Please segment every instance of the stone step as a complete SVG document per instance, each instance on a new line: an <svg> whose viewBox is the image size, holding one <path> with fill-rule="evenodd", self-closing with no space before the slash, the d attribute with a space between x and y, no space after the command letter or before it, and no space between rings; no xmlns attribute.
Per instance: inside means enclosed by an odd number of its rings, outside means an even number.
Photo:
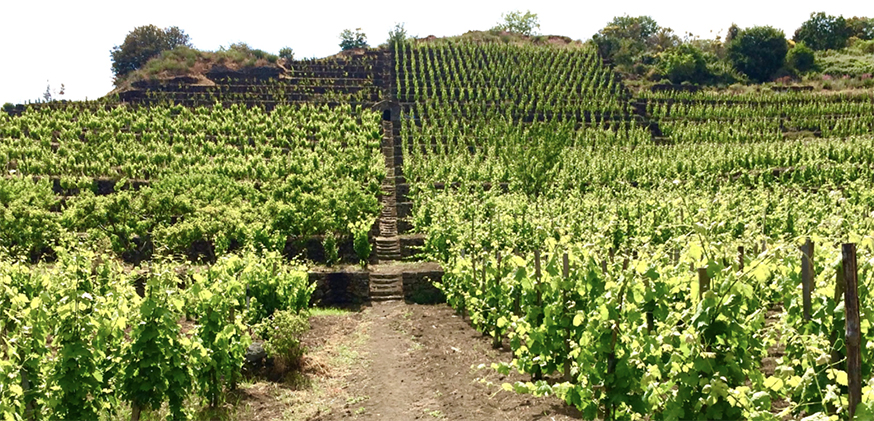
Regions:
<svg viewBox="0 0 874 421"><path fill-rule="evenodd" d="M371 289L378 288L397 288L402 286L402 278L379 279L372 277L370 279L370 285Z"/></svg>
<svg viewBox="0 0 874 421"><path fill-rule="evenodd" d="M371 284L370 289L370 296L380 295L403 294L403 285L395 283L396 284L382 285L377 285Z"/></svg>
<svg viewBox="0 0 874 421"><path fill-rule="evenodd" d="M370 301L376 301L380 302L389 301L400 301L405 299L406 298L402 295L391 295L389 296L372 297Z"/></svg>

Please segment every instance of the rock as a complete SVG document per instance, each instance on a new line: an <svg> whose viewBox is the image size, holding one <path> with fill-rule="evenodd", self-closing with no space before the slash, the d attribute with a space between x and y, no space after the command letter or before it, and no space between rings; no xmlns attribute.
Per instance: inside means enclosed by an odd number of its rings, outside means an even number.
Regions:
<svg viewBox="0 0 874 421"><path fill-rule="evenodd" d="M253 342L248 348L245 355L245 359L247 363L251 365L260 365L264 362L262 361L267 357L267 353L263 346L263 342Z"/></svg>

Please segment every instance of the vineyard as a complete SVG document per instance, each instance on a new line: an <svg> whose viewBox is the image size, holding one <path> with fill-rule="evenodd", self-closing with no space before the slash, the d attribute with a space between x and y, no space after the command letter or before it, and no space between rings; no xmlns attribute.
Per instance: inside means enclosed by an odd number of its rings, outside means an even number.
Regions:
<svg viewBox="0 0 874 421"><path fill-rule="evenodd" d="M341 283L327 274L318 286L308 272L342 263L365 266L364 301L410 299L419 284L398 261L438 262L443 272L435 293L498 348L512 349L512 358L487 368L504 375L515 371L531 379L499 385L509 393L558 397L590 420L817 420L874 418L873 296L869 292L874 271L874 97L870 91L825 92L764 90L748 93L672 90L632 93L589 45L540 46L439 40L403 44L351 58L296 62L266 74L217 68L207 74L211 83L183 80L134 82L132 89L97 102L43 104L0 119L0 289L0 412L6 420L139 418L142 411L165 411L171 419L186 419L185 401L199 400L214 408L241 382L247 349L280 313L305 313L319 287Z"/></svg>
<svg viewBox="0 0 874 421"><path fill-rule="evenodd" d="M858 420L869 418L872 371L869 334L872 302L868 290L874 246L872 212L874 94L858 93L763 92L748 94L670 91L648 92L633 99L591 50L444 43L400 46L396 58L398 97L402 102L403 182L409 183L410 224L425 236L424 254L442 263L446 272L440 285L449 303L479 330L513 349L513 361L494 363L495 370L528 373L532 381L503 385L507 390L538 395L558 395L590 419L828 419L830 413L846 419L850 399ZM844 335L847 278L853 290L862 319L859 343ZM861 403L847 393L852 383L865 385ZM861 349L861 364L848 366L848 355Z"/></svg>
<svg viewBox="0 0 874 421"><path fill-rule="evenodd" d="M32 261L58 247L65 237L97 243L135 263L150 257L153 253L186 255L211 260L229 250L251 247L282 251L295 241L317 235L334 238L368 232L379 209L379 185L386 172L379 156L380 114L360 107L315 105L279 106L270 112L237 104L225 108L219 102L210 107L188 108L178 105L143 108L76 104L59 108L34 109L19 117L3 119L0 129L2 157L8 173L0 182L4 215L0 245L14 257L31 257ZM20 223L31 228L22 232Z"/></svg>
<svg viewBox="0 0 874 421"><path fill-rule="evenodd" d="M137 418L164 413L171 419L187 419L193 400L211 409L224 405L243 378L250 345L256 340L268 350L278 326L306 313L319 286L309 278L303 259L329 264L373 261L370 238L380 209L381 184L387 172L379 149L382 137L381 114L373 109L373 82L355 73L368 87L336 87L328 92L312 86L338 71L327 63L321 72L282 81L228 77L205 94L200 87L166 84L159 89L125 92L126 102L108 99L92 102L40 104L17 115L0 117L0 147L5 174L0 180L0 410L3 420Z"/></svg>

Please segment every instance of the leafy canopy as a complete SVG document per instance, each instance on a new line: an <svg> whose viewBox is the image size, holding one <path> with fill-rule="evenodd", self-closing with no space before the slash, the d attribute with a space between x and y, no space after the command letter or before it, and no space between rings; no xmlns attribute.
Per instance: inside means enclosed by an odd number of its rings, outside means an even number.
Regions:
<svg viewBox="0 0 874 421"><path fill-rule="evenodd" d="M838 50L846 47L849 38L851 34L851 29L848 25L847 21L841 16L836 17L821 12L817 13L811 13L810 19L804 22L800 28L795 32L793 39L796 42L803 42L810 48L814 50Z"/></svg>
<svg viewBox="0 0 874 421"><path fill-rule="evenodd" d="M396 23L394 28L388 32L388 38L387 42L389 46L393 46L404 42L410 37L407 31L404 26L404 23Z"/></svg>
<svg viewBox="0 0 874 421"><path fill-rule="evenodd" d="M340 45L342 51L358 48L367 48L368 44L366 38L366 34L361 31L361 28L356 28L355 30L345 29L341 32L340 37L341 40Z"/></svg>
<svg viewBox="0 0 874 421"><path fill-rule="evenodd" d="M504 31L528 36L537 34L537 29L540 29L539 19L536 13L531 13L528 9L524 13L519 10L501 14L503 21L498 23L493 29L500 31Z"/></svg>
<svg viewBox="0 0 874 421"><path fill-rule="evenodd" d="M124 42L119 46L115 46L111 51L112 70L117 80L122 77L144 66L149 59L159 55L162 51L171 50L180 46L192 47L190 37L182 30L175 26L163 29L159 28L154 25L139 26L126 35Z"/></svg>

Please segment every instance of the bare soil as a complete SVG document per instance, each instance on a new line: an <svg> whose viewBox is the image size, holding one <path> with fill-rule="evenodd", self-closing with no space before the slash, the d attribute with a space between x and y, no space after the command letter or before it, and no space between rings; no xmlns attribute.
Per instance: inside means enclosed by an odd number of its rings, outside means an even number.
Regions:
<svg viewBox="0 0 874 421"><path fill-rule="evenodd" d="M366 334L367 339L361 348L361 355L367 362L358 366L346 380L348 396L345 402L314 418L326 421L343 419L382 420L449 419L454 420L561 420L580 419L579 414L554 397L540 398L503 391L500 385L505 382L528 381L528 377L516 374L505 377L488 368L492 362L512 360L511 352L491 349L491 339L477 332L445 305L410 305L399 302L377 303L350 317L343 326ZM314 330L318 329L319 320L314 320Z"/></svg>

